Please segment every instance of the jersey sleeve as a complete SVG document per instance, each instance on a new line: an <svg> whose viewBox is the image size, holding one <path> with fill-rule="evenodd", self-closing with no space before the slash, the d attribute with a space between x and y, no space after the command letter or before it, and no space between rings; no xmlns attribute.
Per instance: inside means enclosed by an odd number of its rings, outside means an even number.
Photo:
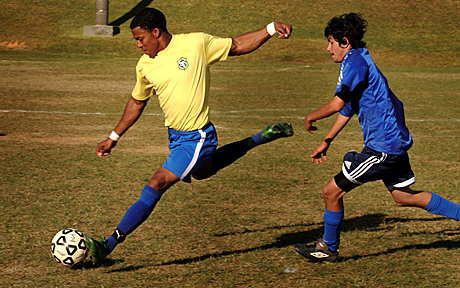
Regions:
<svg viewBox="0 0 460 288"><path fill-rule="evenodd" d="M353 96L354 92L361 91L361 87L368 81L368 67L365 61L361 58L354 57L353 61L343 63L341 69L340 75L335 94L340 98L347 103L350 102Z"/></svg>
<svg viewBox="0 0 460 288"><path fill-rule="evenodd" d="M351 117L355 114L352 108L351 103L352 102L347 102L343 108L339 111L340 114L346 117Z"/></svg>
<svg viewBox="0 0 460 288"><path fill-rule="evenodd" d="M205 48L206 56L208 65L211 65L219 61L224 61L227 59L232 43L232 38L224 38L218 37L203 33Z"/></svg>
<svg viewBox="0 0 460 288"><path fill-rule="evenodd" d="M136 68L136 83L132 93L132 97L137 100L143 101L154 95L155 95L155 90L153 84L152 84L143 76L138 65Z"/></svg>

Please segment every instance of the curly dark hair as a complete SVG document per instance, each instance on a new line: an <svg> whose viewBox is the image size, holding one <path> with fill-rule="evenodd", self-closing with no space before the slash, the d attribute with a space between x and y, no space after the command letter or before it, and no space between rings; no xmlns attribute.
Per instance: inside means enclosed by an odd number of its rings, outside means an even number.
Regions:
<svg viewBox="0 0 460 288"><path fill-rule="evenodd" d="M130 29L135 29L133 28L139 27L144 30L151 32L156 28L157 28L163 31L167 31L166 26L166 19L164 14L160 11L154 8L145 8L139 12L133 19L130 25Z"/></svg>
<svg viewBox="0 0 460 288"><path fill-rule="evenodd" d="M351 47L355 49L359 48L363 48L366 46L366 42L362 41L364 34L367 30L368 21L364 20L361 14L353 13L347 13L340 16L336 16L329 21L325 29L324 33L325 37L329 37L329 35L332 35L334 39L340 43L345 45L346 43L343 38L345 37L349 40Z"/></svg>

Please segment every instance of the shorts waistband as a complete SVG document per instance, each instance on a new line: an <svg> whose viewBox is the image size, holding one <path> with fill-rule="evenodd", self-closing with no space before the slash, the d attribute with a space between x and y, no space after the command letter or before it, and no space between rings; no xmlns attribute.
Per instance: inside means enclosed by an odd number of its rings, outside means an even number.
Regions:
<svg viewBox="0 0 460 288"><path fill-rule="evenodd" d="M189 134L195 132L197 132L199 130L206 130L212 127L212 129L215 129L213 124L211 123L213 122L209 122L201 128L196 130L186 131L180 131L170 128L168 128L168 132L171 133L178 135L184 135Z"/></svg>

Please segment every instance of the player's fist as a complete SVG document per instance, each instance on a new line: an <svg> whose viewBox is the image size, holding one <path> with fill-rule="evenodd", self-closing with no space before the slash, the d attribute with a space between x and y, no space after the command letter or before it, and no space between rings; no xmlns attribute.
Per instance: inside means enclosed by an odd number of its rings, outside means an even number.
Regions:
<svg viewBox="0 0 460 288"><path fill-rule="evenodd" d="M107 138L107 139L99 143L96 150L97 155L100 157L106 156L110 154L112 148L113 148L116 146L117 142L109 138Z"/></svg>
<svg viewBox="0 0 460 288"><path fill-rule="evenodd" d="M284 23L278 22L275 21L274 24L276 32L279 34L278 38L285 39L289 38L292 32L292 27L289 25Z"/></svg>

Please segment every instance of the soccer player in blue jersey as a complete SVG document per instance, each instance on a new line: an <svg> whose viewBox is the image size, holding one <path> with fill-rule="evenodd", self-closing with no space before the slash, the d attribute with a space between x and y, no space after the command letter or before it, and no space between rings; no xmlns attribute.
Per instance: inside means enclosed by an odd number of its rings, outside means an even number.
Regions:
<svg viewBox="0 0 460 288"><path fill-rule="evenodd" d="M362 40L367 28L367 22L360 14L350 13L333 18L329 21L324 33L328 40L328 50L334 62L341 63L340 73L334 98L324 105L304 118L304 127L311 133L315 133L318 127L312 126L314 122L339 112L336 120L322 142L311 155L312 163L321 164L327 160L326 153L331 143L353 115L357 115L363 132L364 146L362 152L350 151L344 156L342 170L323 187L323 196L327 206L324 215L324 235L315 245L295 244L294 249L301 255L312 261L334 261L338 258L341 227L344 216L343 196L354 188L371 181L382 180L398 206L420 207L431 213L446 216L458 221L460 217L460 205L451 202L430 191L414 191L409 187L416 181L409 162L408 151L412 145L412 137L406 126L403 105L389 87L387 80L373 61Z"/></svg>
<svg viewBox="0 0 460 288"><path fill-rule="evenodd" d="M259 133L252 136L216 149L218 142L215 127L210 121L210 109L208 104L210 85L210 66L215 63L226 60L228 56L243 55L256 50L275 34L279 34L278 38L285 39L291 35L291 26L278 22L273 22L261 29L233 38L221 38L204 33L170 34L166 28L166 20L163 13L153 8L146 8L137 14L131 22L131 29L138 46L144 53L136 67L137 82L122 117L109 138L99 143L96 152L99 157L107 156L116 145L120 137L137 121L150 98L156 96L165 115L165 126L168 127L170 153L164 164L159 168L141 192L140 198L129 208L110 238L97 241L87 236L87 245L90 257L97 264L103 261L112 250L147 219L164 193L178 181L191 182L191 177L202 179L208 178L235 161L257 145L264 144L282 137L289 137L293 135L293 128L287 121L269 125Z"/></svg>

